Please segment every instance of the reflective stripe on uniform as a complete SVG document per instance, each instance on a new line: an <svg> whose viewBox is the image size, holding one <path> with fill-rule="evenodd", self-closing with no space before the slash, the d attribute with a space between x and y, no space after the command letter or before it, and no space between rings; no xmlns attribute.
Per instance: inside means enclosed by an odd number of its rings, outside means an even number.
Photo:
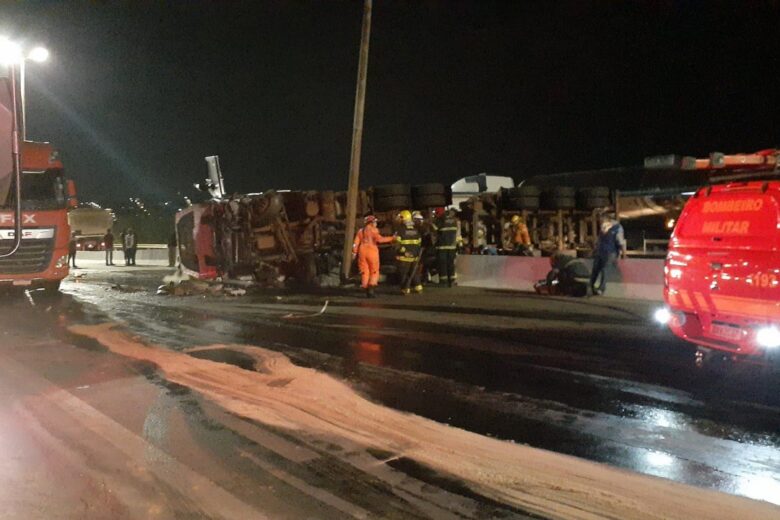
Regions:
<svg viewBox="0 0 780 520"><path fill-rule="evenodd" d="M421 244L421 240L422 239L419 238L415 239L407 239L405 240L401 239L397 239L396 242L402 245L417 245Z"/></svg>
<svg viewBox="0 0 780 520"><path fill-rule="evenodd" d="M406 262L413 262L417 261L418 257L396 257L396 260Z"/></svg>
<svg viewBox="0 0 780 520"><path fill-rule="evenodd" d="M441 246L436 246L436 249L447 250L455 250L457 246L453 245L443 245Z"/></svg>
<svg viewBox="0 0 780 520"><path fill-rule="evenodd" d="M438 228L439 231L456 231L459 229L456 227L441 227L443 228Z"/></svg>

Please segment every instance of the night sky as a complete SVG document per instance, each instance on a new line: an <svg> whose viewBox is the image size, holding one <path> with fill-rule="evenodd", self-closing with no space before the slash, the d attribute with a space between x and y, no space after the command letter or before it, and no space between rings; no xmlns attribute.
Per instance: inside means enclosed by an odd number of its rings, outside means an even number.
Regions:
<svg viewBox="0 0 780 520"><path fill-rule="evenodd" d="M543 173L639 164L644 156L659 153L706 154L712 151L751 151L777 145L780 126L780 8L776 2L488 2L374 0L361 184L445 181L484 171L521 178ZM103 201L133 196L167 200L206 176L204 155L219 154L229 191L259 191L270 188L345 189L348 172L362 1L147 2L48 2L27 0L0 4L0 35L48 46L52 52L50 63L28 65L28 137L55 142L62 150L68 173L78 181L84 199Z"/></svg>

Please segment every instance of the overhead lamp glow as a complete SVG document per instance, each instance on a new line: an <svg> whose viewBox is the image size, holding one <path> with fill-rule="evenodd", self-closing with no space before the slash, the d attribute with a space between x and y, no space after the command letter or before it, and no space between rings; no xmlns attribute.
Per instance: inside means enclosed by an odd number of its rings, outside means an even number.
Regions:
<svg viewBox="0 0 780 520"><path fill-rule="evenodd" d="M655 311L654 316L655 321L662 325L668 324L671 319L672 315L668 308L662 307Z"/></svg>
<svg viewBox="0 0 780 520"><path fill-rule="evenodd" d="M28 55L28 59L39 63L47 61L49 57L49 51L44 47L39 46L34 48L30 51Z"/></svg>
<svg viewBox="0 0 780 520"><path fill-rule="evenodd" d="M761 346L767 348L776 348L780 347L780 330L773 326L770 326L759 329L756 334L756 342Z"/></svg>
<svg viewBox="0 0 780 520"><path fill-rule="evenodd" d="M0 38L0 64L5 65L12 65L20 63L23 59L23 53L21 47L17 44L5 38Z"/></svg>

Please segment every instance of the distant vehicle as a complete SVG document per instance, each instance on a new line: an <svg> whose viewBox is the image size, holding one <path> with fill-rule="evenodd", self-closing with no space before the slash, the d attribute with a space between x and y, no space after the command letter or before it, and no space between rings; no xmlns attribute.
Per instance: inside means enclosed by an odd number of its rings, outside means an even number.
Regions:
<svg viewBox="0 0 780 520"><path fill-rule="evenodd" d="M685 206L671 237L665 267L665 298L668 308L660 312L660 320L667 321L672 331L680 337L698 345L696 364L701 367L720 361L756 361L762 363L780 360L780 180L772 180L778 178L776 154L751 154L734 163L743 173L731 172L731 176L746 179L699 189Z"/></svg>
<svg viewBox="0 0 780 520"><path fill-rule="evenodd" d="M109 210L91 207L83 207L71 210L68 214L68 222L73 233L75 233L77 242L77 249L87 251L100 251L105 249L105 244L103 238L107 230L113 226L114 220L114 214Z"/></svg>
<svg viewBox="0 0 780 520"><path fill-rule="evenodd" d="M466 177L460 179L451 185L452 199L452 203L456 208L459 207L460 203L469 200L471 197L485 193L497 193L503 188L515 188L515 182L512 178L507 176L489 175L485 173Z"/></svg>

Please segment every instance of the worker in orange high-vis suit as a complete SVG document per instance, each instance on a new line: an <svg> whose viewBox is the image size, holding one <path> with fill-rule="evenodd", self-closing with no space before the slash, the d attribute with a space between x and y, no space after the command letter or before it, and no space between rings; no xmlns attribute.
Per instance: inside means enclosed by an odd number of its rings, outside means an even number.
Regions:
<svg viewBox="0 0 780 520"><path fill-rule="evenodd" d="M357 232L353 244L353 256L358 255L358 263L361 274L361 287L366 290L366 295L369 299L374 297L374 288L378 285L380 262L378 244L387 243L394 241L394 236L386 237L381 235L377 228L377 221L376 217L372 215L367 215L364 220L364 227Z"/></svg>

